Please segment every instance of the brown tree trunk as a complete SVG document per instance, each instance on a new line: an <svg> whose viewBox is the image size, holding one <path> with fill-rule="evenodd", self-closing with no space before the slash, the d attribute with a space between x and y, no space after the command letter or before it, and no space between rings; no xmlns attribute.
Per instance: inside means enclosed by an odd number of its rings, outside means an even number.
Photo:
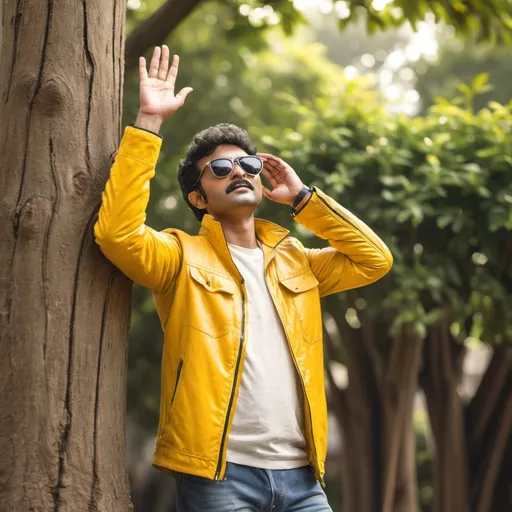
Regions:
<svg viewBox="0 0 512 512"><path fill-rule="evenodd" d="M3 0L1 14L2 39L0 57L0 319L0 511L125 511L131 509L125 457L125 389L127 334L130 306L130 284L104 260L94 243L92 230L111 159L120 138L125 2L121 0L84 0L77 2L22 0Z"/></svg>
<svg viewBox="0 0 512 512"><path fill-rule="evenodd" d="M405 430L401 439L396 481L393 512L414 512L419 511L419 498L417 486L416 447L416 435L412 419L405 424Z"/></svg>
<svg viewBox="0 0 512 512"><path fill-rule="evenodd" d="M494 353L478 389L466 410L466 426L471 473L471 491L472 509L476 512L486 512L490 510L496 493L500 491L497 486L502 468L505 462L505 455L509 441L512 435L512 350L507 346L503 345L494 348Z"/></svg>
<svg viewBox="0 0 512 512"><path fill-rule="evenodd" d="M420 379L424 390L436 448L434 467L435 478L434 485L434 512L470 511L468 455L467 455L463 405L457 391L462 375L463 346L456 344L451 338L448 324L444 322L431 329L425 343L423 372Z"/></svg>
<svg viewBox="0 0 512 512"><path fill-rule="evenodd" d="M383 421L384 475L382 512L413 512L418 510L415 473L415 443L413 426L412 422L414 397L418 388L418 379L422 342L417 336L409 332L403 332L401 337L393 342L390 358L386 367L386 371L381 386Z"/></svg>
<svg viewBox="0 0 512 512"><path fill-rule="evenodd" d="M510 435L507 448L503 455L503 462L493 498L493 503L490 510L493 512L510 512L512 509L512 435Z"/></svg>
<svg viewBox="0 0 512 512"><path fill-rule="evenodd" d="M412 428L412 414L413 398L416 391L422 341L411 335L405 335L400 339L393 342L389 359L383 368L383 361L376 352L373 336L378 330L370 322L363 320L361 329L351 329L343 319L333 317L338 326L347 353L349 384L346 390L338 389L329 371L328 376L330 385L332 410L336 415L343 434L342 501L341 511L348 512L412 512L418 511L415 470L414 434ZM334 342L326 332L326 341L331 357L335 349Z"/></svg>

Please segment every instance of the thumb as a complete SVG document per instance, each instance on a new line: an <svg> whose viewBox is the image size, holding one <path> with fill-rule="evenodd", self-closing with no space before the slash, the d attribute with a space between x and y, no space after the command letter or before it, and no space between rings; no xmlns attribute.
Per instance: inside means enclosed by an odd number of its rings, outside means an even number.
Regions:
<svg viewBox="0 0 512 512"><path fill-rule="evenodd" d="M183 105L187 97L193 90L191 87L186 87L179 91L179 92L176 96L176 97L180 102Z"/></svg>
<svg viewBox="0 0 512 512"><path fill-rule="evenodd" d="M271 196L272 194L270 190L264 186L262 186L262 189L263 195L269 199L271 199Z"/></svg>

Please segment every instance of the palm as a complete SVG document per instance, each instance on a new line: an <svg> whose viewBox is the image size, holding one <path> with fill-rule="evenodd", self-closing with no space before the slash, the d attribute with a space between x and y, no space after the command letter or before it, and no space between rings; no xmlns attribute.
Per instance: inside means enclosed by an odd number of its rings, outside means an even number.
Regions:
<svg viewBox="0 0 512 512"><path fill-rule="evenodd" d="M267 179L272 187L271 190L266 189L265 196L271 200L283 204L292 204L300 190L304 187L302 182L296 173L286 162L279 158L267 153L257 153L264 161L264 167L262 172L263 176Z"/></svg>
<svg viewBox="0 0 512 512"><path fill-rule="evenodd" d="M183 89L177 94L175 94L175 86L179 64L179 58L174 55L170 69L169 67L169 50L167 46L163 46L162 50L158 47L155 48L151 61L148 75L146 68L145 58L141 57L139 66L140 76L140 109L141 113L160 116L163 119L175 112L183 105L187 95L193 90L188 87Z"/></svg>

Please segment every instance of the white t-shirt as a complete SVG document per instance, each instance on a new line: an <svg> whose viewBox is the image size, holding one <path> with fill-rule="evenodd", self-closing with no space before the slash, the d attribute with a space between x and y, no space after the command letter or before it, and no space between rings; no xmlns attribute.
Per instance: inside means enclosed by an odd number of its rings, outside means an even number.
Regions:
<svg viewBox="0 0 512 512"><path fill-rule="evenodd" d="M281 323L265 281L263 252L260 248L250 249L228 244L233 261L244 278L248 303L248 330L246 356L241 378L241 384L228 444L227 460L234 463L266 469L291 469L309 464L306 452L306 443L302 428L304 419L303 412L303 393L299 379Z"/></svg>

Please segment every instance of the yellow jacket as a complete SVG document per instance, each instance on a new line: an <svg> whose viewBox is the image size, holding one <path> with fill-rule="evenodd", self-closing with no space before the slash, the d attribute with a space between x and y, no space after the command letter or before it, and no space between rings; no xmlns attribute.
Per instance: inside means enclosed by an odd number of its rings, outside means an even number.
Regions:
<svg viewBox="0 0 512 512"><path fill-rule="evenodd" d="M162 139L156 135L131 127L127 127L103 195L103 199L95 229L96 240L105 256L130 278L153 291L156 307L164 332L160 418L153 464L159 468L184 472L212 479L224 479L227 444L240 384L245 355L248 311L244 282L230 256L221 225L209 215L204 216L199 234L195 237L175 228L158 232L145 225L150 180L154 175ZM366 225L324 193L316 188L310 199L294 219L317 236L330 242L330 247L322 249L307 249L285 229L268 221L256 219L256 234L263 247L267 285L282 323L304 392L304 425L309 458L318 479L322 481L327 444L327 415L324 382L321 297L374 282L387 273L392 265L392 255L384 243Z"/></svg>

